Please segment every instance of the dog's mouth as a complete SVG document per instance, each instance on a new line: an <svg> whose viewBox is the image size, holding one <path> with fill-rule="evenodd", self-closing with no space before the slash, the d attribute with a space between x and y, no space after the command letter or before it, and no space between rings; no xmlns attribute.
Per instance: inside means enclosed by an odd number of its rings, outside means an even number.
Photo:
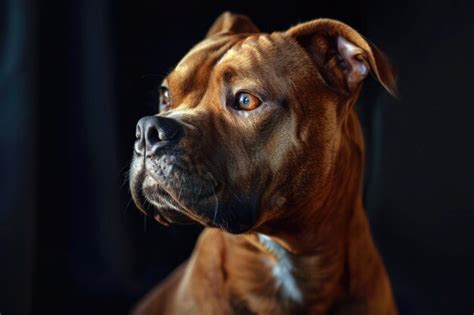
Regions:
<svg viewBox="0 0 474 315"><path fill-rule="evenodd" d="M192 172L184 161L176 159L175 155L164 155L157 159L140 159L135 156L130 173L130 186L133 198L138 208L146 214L152 216L159 222L165 225L174 224L185 224L198 223L209 226L215 226L214 218L210 218L203 209L213 208L218 209L220 186L210 172Z"/></svg>
<svg viewBox="0 0 474 315"><path fill-rule="evenodd" d="M209 170L204 172L203 168L192 167L192 164L168 155L164 155L157 159L134 157L130 173L130 186L133 198L138 208L146 214L152 216L159 222L165 225L174 224L186 224L197 223L210 227L218 227L232 233L244 233L253 228L258 218L258 212L260 199L257 193L248 194L239 193L230 187L220 184Z"/></svg>
<svg viewBox="0 0 474 315"><path fill-rule="evenodd" d="M145 179L143 180L141 192L138 193L141 205L139 207L147 213L145 214L152 216L157 221L164 225L177 224L189 224L194 223L187 214L185 209L168 193L160 187L156 181L150 176L145 176Z"/></svg>

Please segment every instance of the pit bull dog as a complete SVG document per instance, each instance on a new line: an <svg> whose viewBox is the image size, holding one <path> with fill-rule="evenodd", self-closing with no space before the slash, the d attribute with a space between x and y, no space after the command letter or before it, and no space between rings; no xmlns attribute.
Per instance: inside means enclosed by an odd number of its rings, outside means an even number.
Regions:
<svg viewBox="0 0 474 315"><path fill-rule="evenodd" d="M160 89L160 109L158 114L140 119L137 125L130 181L131 192L137 207L163 224L199 223L205 226L191 257L164 282L145 297L134 310L134 314L347 314L393 315L397 313L387 273L372 239L361 196L364 158L363 134L354 107L364 79L371 73L391 95L397 94L394 72L382 52L348 25L332 19L318 19L297 25L283 32L262 33L248 17L225 12L215 21L205 38L186 55L164 80Z"/></svg>

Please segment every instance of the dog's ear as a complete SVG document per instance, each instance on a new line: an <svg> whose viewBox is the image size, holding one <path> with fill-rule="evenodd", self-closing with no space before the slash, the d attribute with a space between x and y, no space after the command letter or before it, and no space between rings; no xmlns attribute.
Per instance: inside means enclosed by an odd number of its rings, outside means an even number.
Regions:
<svg viewBox="0 0 474 315"><path fill-rule="evenodd" d="M207 33L206 37L221 33L256 33L260 32L258 28L247 16L236 14L226 11L219 16L213 24Z"/></svg>
<svg viewBox="0 0 474 315"><path fill-rule="evenodd" d="M367 40L351 27L339 21L328 19L318 19L313 21L300 24L289 29L286 33L293 37L304 47L320 70L324 78L328 84L333 86L343 84L346 89L351 92L357 89L364 78L371 72L374 76L392 96L397 96L396 77L393 69L386 56L374 45Z"/></svg>

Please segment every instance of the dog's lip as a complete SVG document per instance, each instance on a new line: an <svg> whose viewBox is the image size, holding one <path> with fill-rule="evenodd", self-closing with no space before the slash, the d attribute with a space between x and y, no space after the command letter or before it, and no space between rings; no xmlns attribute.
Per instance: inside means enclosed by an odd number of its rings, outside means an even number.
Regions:
<svg viewBox="0 0 474 315"><path fill-rule="evenodd" d="M168 195L173 200L176 205L172 210L180 213L188 217L192 220L203 225L212 224L208 220L200 215L184 204L182 200L178 200L174 193L175 192L169 192L165 187L161 186L157 179L153 176L152 172L148 171L144 177L142 183L142 187L147 177L153 181L153 185L163 193ZM172 223L164 215L160 213L156 206L154 205L157 201L146 193L145 189L141 189L140 195L146 200L152 210L147 214L152 214L158 222L162 223L163 219L167 224L163 225L168 225ZM202 195L199 199L194 202L197 204L206 203L212 198L217 198L220 193L222 186L218 182L210 194Z"/></svg>
<svg viewBox="0 0 474 315"><path fill-rule="evenodd" d="M209 170L203 169L198 173L189 173L182 166L177 159L170 163L173 168L172 172L176 171L183 172L182 176L188 177L192 174L199 177L194 178L199 186L190 186L188 181L187 190L179 191L179 185L171 184L164 178L160 177L150 162L156 163L156 161L149 161L147 164L147 159L142 160L138 165L139 160L135 157L132 167L131 182L132 195L138 208L145 214L151 216L160 215L154 219L161 223L173 223L173 219L166 217L169 210L171 217L173 212L176 212L187 217L192 221L207 226L212 225L212 220L206 214L204 208L214 207L215 202L218 204L223 192L224 186L222 182L216 180L215 176ZM165 204L170 202L170 206ZM167 200L160 200L164 198Z"/></svg>
<svg viewBox="0 0 474 315"><path fill-rule="evenodd" d="M157 173L150 169L145 166L145 177L150 177L153 181L155 185L172 197L175 202L181 205L183 201L175 196L175 192L169 185L163 184L163 179L161 179ZM214 181L215 185L212 186L212 190L208 188L204 190L205 193L201 190L198 195L196 200L192 202L198 203L203 202L212 197L219 194L222 187L222 184L217 181ZM173 163L171 167L176 171L183 172L184 168L181 166ZM187 208L184 205L183 208Z"/></svg>
<svg viewBox="0 0 474 315"><path fill-rule="evenodd" d="M165 226L169 226L171 224L170 221L167 220L166 217L163 216L159 214L157 214L154 216L155 222L156 220L159 224L160 223Z"/></svg>
<svg viewBox="0 0 474 315"><path fill-rule="evenodd" d="M160 212L156 203L160 202L152 198L142 189L140 193L141 197L147 202L145 203L149 205L149 209L145 210L147 215L153 216L154 219L158 222L166 226L168 226L173 223L169 218L167 218L165 214ZM185 215L187 215L187 213L178 208L180 207L179 205L173 207L176 208L171 211L175 211ZM167 194L170 195L165 191L163 189L161 193ZM159 187L158 183L154 182L156 186ZM151 180L155 181L152 177Z"/></svg>

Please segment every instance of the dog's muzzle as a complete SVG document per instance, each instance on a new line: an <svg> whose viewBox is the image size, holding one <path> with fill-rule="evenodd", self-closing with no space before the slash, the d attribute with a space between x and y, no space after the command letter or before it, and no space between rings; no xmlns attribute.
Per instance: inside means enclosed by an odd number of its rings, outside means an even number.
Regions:
<svg viewBox="0 0 474 315"><path fill-rule="evenodd" d="M147 116L139 120L136 130L136 140L134 146L134 155L130 172L130 187L133 198L139 209L164 224L173 223L187 224L196 222L208 226L218 226L234 233L241 233L250 229L256 221L259 201L258 194L240 194L228 185L224 185L222 178L211 160L209 156L203 155L202 144L200 134L191 135L188 126L175 119L159 116ZM200 129L193 126L194 132Z"/></svg>
<svg viewBox="0 0 474 315"><path fill-rule="evenodd" d="M131 192L137 206L148 215L152 215L159 221L165 224L176 221L186 223L189 221L184 215L175 211L180 208L176 201L166 190L166 187L170 191L173 175L176 171L176 156L179 154L178 149L178 144L184 133L184 127L177 121L166 117L150 116L146 116L139 120L136 127L136 139L134 145L134 156L130 173L130 182Z"/></svg>
<svg viewBox="0 0 474 315"><path fill-rule="evenodd" d="M215 200L218 188L216 181L210 172L196 165L189 151L183 148L183 141L185 133L185 126L180 122L174 119L158 116L145 116L138 121L136 129L136 140L134 146L134 156L130 173L130 186L132 195L138 207L148 215L152 215L162 223L190 223L197 222L206 223L195 208L200 205L208 204L209 199Z"/></svg>

